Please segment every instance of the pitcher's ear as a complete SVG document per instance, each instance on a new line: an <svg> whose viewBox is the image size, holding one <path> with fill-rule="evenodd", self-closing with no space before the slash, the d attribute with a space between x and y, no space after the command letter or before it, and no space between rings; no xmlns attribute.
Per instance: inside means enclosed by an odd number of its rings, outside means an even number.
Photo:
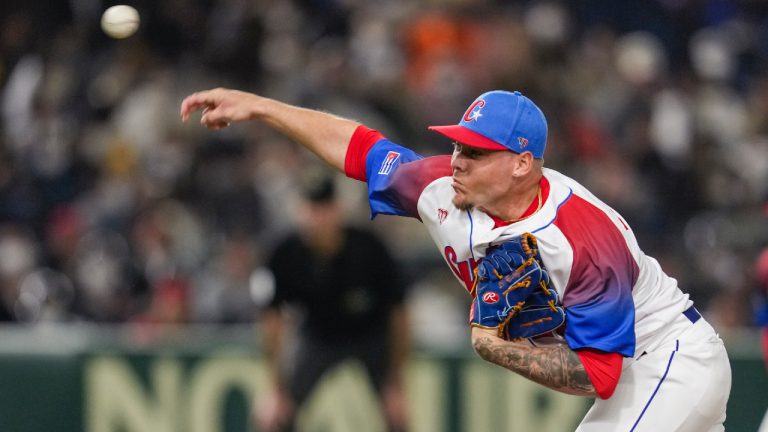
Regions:
<svg viewBox="0 0 768 432"><path fill-rule="evenodd" d="M513 177L523 177L530 173L533 169L535 164L535 160L531 152L524 152L519 154L514 158L512 174Z"/></svg>

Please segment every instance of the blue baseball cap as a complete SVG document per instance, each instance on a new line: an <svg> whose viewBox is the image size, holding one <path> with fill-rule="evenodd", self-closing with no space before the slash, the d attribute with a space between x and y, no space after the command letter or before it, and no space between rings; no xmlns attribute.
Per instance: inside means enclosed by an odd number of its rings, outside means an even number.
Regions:
<svg viewBox="0 0 768 432"><path fill-rule="evenodd" d="M542 111L528 98L517 91L512 92L496 90L481 94L468 108L457 125L437 126L430 126L429 129L440 133L460 143L473 147L491 150L510 150L517 153L531 152L534 158L542 158L546 147L547 131L547 121Z"/></svg>

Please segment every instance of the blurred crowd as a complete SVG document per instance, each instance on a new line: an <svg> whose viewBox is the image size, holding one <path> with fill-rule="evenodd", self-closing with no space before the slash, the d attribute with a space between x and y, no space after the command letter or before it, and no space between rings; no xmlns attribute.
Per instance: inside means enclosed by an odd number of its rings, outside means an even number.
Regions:
<svg viewBox="0 0 768 432"><path fill-rule="evenodd" d="M768 243L768 3L754 0L586 0L582 1L436 0L127 0L143 17L138 34L123 40L110 39L97 27L102 10L116 2L96 0L34 1L4 0L0 6L0 319L7 321L192 322L253 322L270 295L263 263L278 239L295 224L296 176L315 160L305 150L253 123L215 132L178 121L179 102L187 93L216 86L234 87L359 120L425 155L449 153L452 147L426 125L456 123L471 99L490 89L522 90L541 106L550 124L546 165L578 179L627 218L647 253L657 258L712 322L724 326L754 326L751 299L759 289L755 260ZM457 312L457 322L464 322L466 298L417 224L380 217L370 225L388 242L407 270L414 305ZM364 185L339 177L350 219L369 225Z"/></svg>

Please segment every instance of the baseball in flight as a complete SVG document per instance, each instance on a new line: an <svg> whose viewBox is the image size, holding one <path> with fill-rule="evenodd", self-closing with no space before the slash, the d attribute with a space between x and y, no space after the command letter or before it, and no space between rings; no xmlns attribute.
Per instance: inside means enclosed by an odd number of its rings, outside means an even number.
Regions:
<svg viewBox="0 0 768 432"><path fill-rule="evenodd" d="M109 36L116 39L124 39L134 34L139 27L140 19L138 11L130 5L115 5L105 10L101 18L100 24L103 31Z"/></svg>

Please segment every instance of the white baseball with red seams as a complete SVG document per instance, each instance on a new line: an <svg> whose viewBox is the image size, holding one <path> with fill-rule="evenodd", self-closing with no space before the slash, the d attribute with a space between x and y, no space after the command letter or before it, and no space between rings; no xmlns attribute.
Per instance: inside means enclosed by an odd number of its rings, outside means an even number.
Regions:
<svg viewBox="0 0 768 432"><path fill-rule="evenodd" d="M130 5L115 5L105 10L101 18L100 24L103 31L109 36L116 39L123 39L131 36L137 31L140 23L140 17L138 11Z"/></svg>

